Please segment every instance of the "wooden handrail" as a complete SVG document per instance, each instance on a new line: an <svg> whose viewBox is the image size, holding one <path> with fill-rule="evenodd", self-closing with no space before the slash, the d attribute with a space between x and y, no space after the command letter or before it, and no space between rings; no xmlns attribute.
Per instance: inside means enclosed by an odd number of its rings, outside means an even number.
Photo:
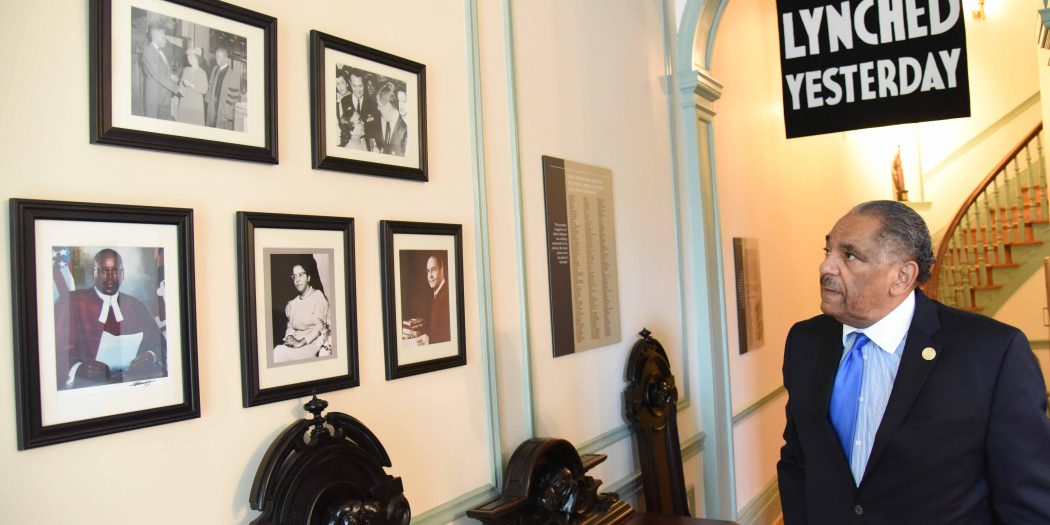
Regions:
<svg viewBox="0 0 1050 525"><path fill-rule="evenodd" d="M999 162L969 196L960 208L950 223L941 239L935 257L937 265L941 262L948 248L951 239L962 219L980 196L996 178L999 173L1004 172L1008 164L1027 147L1030 142L1042 131L1043 125L1041 121L1018 145ZM925 293L932 298L936 298L938 293L938 284L940 276L939 268L935 265L930 279L924 287Z"/></svg>

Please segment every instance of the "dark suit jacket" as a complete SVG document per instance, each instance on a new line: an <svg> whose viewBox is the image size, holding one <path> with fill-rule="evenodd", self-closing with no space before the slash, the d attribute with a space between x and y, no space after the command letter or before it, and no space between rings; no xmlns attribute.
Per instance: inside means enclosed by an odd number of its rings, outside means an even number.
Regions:
<svg viewBox="0 0 1050 525"><path fill-rule="evenodd" d="M1046 415L1046 390L1039 366L1025 337L1019 330L991 319L940 305L916 290L916 306L897 375L860 487L856 487L844 452L827 417L831 392L842 351L842 324L824 314L796 324L788 334L783 372L788 394L787 421L778 472L785 525L839 525L855 523L904 525L971 524L1050 524L1050 422ZM921 356L924 348L933 348L937 355L930 361Z"/></svg>
<svg viewBox="0 0 1050 525"><path fill-rule="evenodd" d="M145 74L144 91L144 101L147 117L171 119L171 101L173 94L177 93L178 87L171 78L172 72L168 64L157 49L151 43L147 43L143 48L141 57L143 69Z"/></svg>
<svg viewBox="0 0 1050 525"><path fill-rule="evenodd" d="M396 121L390 134L389 140L385 140L385 135L381 148L382 153L395 155L404 156L407 143L407 125L403 119L399 116Z"/></svg>
<svg viewBox="0 0 1050 525"><path fill-rule="evenodd" d="M426 329L430 344L450 341L450 309L448 289L448 282L446 281L437 294L433 296Z"/></svg>

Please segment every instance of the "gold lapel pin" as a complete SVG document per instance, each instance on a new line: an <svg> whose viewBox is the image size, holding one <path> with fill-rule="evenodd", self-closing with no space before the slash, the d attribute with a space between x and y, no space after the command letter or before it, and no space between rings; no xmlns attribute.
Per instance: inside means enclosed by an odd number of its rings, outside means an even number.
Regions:
<svg viewBox="0 0 1050 525"><path fill-rule="evenodd" d="M935 358L937 353L935 349L931 347L927 347L923 349L921 355L924 360L931 361Z"/></svg>

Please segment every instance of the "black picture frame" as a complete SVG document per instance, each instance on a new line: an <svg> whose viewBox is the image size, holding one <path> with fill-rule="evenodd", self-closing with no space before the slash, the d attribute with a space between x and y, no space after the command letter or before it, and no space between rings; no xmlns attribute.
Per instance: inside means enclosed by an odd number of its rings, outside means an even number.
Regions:
<svg viewBox="0 0 1050 525"><path fill-rule="evenodd" d="M239 305L241 324L242 388L243 407L248 407L358 386L360 382L358 363L354 218L296 215L239 211L236 215ZM306 283L311 288L321 282L306 299L322 297L325 313L323 323L317 323L313 313L296 314L312 324L304 332L323 326L318 334L310 334L311 341L296 349L277 344L283 327L289 332L290 315L291 303L298 301L295 287L287 285L287 272L295 273L296 265L314 267L306 272L317 278Z"/></svg>
<svg viewBox="0 0 1050 525"><path fill-rule="evenodd" d="M276 164L278 160L277 135L277 18L216 0L163 0L164 13L138 6L140 0L91 0L89 17L90 67L90 142L171 152ZM150 29L169 27L174 35L165 35L167 53L148 52ZM172 75L172 84L149 83L150 73L158 70L162 63ZM150 116L168 108L158 97L175 99L166 117ZM178 67L190 63L189 54L197 55L201 71ZM227 67L219 67L218 48L226 49ZM204 80L209 80L205 93L195 93L193 88ZM115 99L115 93L131 91L130 100ZM129 51L130 59L126 64L113 58ZM172 94L170 86L175 86L179 94Z"/></svg>
<svg viewBox="0 0 1050 525"><path fill-rule="evenodd" d="M310 33L310 91L312 158L314 168L423 181L428 181L427 156L426 65L312 29ZM390 86L396 105L390 109L400 113L385 122L382 117L385 106L375 102L383 93L386 86ZM356 110L356 88L363 92L360 111ZM384 131L383 124L389 121L395 122L392 129ZM348 91L344 94L337 92L340 81ZM363 130L354 138L357 129Z"/></svg>
<svg viewBox="0 0 1050 525"><path fill-rule="evenodd" d="M385 341L386 380L390 380L465 365L466 355L462 234L462 225L454 224L390 221L380 221L381 271ZM443 266L445 298L441 299L441 288L431 284L432 258L437 266ZM448 304L443 315L437 315L443 304Z"/></svg>
<svg viewBox="0 0 1050 525"><path fill-rule="evenodd" d="M10 199L17 422L19 450L33 448L200 417L197 358L193 253L193 212L189 209L21 199ZM83 345L70 335L104 330L100 323L95 329L72 319L73 305L102 292L76 286L72 271L75 267L83 278L98 270L94 263L107 247L119 252L120 277L115 286L121 297L120 308L129 323L138 318L141 342L149 338L160 345L160 351L143 352L145 345L136 345L136 356L153 353L153 362L163 364L163 374L143 381L129 376L130 364L120 374L105 366L106 383L78 384L72 380L77 369L63 370ZM145 303L135 298L135 291L151 288L167 307L155 303L152 309L143 310ZM136 274L145 283L137 288L127 286L129 274ZM100 341L97 355L91 358L96 366L104 360ZM120 319L122 334L136 329ZM138 265L126 257L140 254ZM141 320L158 323L150 330ZM52 261L40 260L50 249ZM39 297L38 290L49 290L54 293ZM98 241L107 238L121 241L111 244ZM152 250L154 260L149 264L147 250ZM49 300L56 306L51 311L45 307ZM146 282L144 274L159 280ZM134 267L127 273L123 265Z"/></svg>

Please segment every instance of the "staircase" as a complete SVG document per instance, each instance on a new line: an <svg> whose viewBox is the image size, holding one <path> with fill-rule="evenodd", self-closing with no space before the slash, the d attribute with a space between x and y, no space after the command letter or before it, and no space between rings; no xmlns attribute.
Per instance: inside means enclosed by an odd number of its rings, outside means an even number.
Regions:
<svg viewBox="0 0 1050 525"><path fill-rule="evenodd" d="M945 304L992 316L1024 281L1040 268L1044 257L1050 249L1050 224L1047 201L1047 183L1039 124L1017 147L1000 162L968 198L945 231L937 250L933 275L924 288L926 294Z"/></svg>

